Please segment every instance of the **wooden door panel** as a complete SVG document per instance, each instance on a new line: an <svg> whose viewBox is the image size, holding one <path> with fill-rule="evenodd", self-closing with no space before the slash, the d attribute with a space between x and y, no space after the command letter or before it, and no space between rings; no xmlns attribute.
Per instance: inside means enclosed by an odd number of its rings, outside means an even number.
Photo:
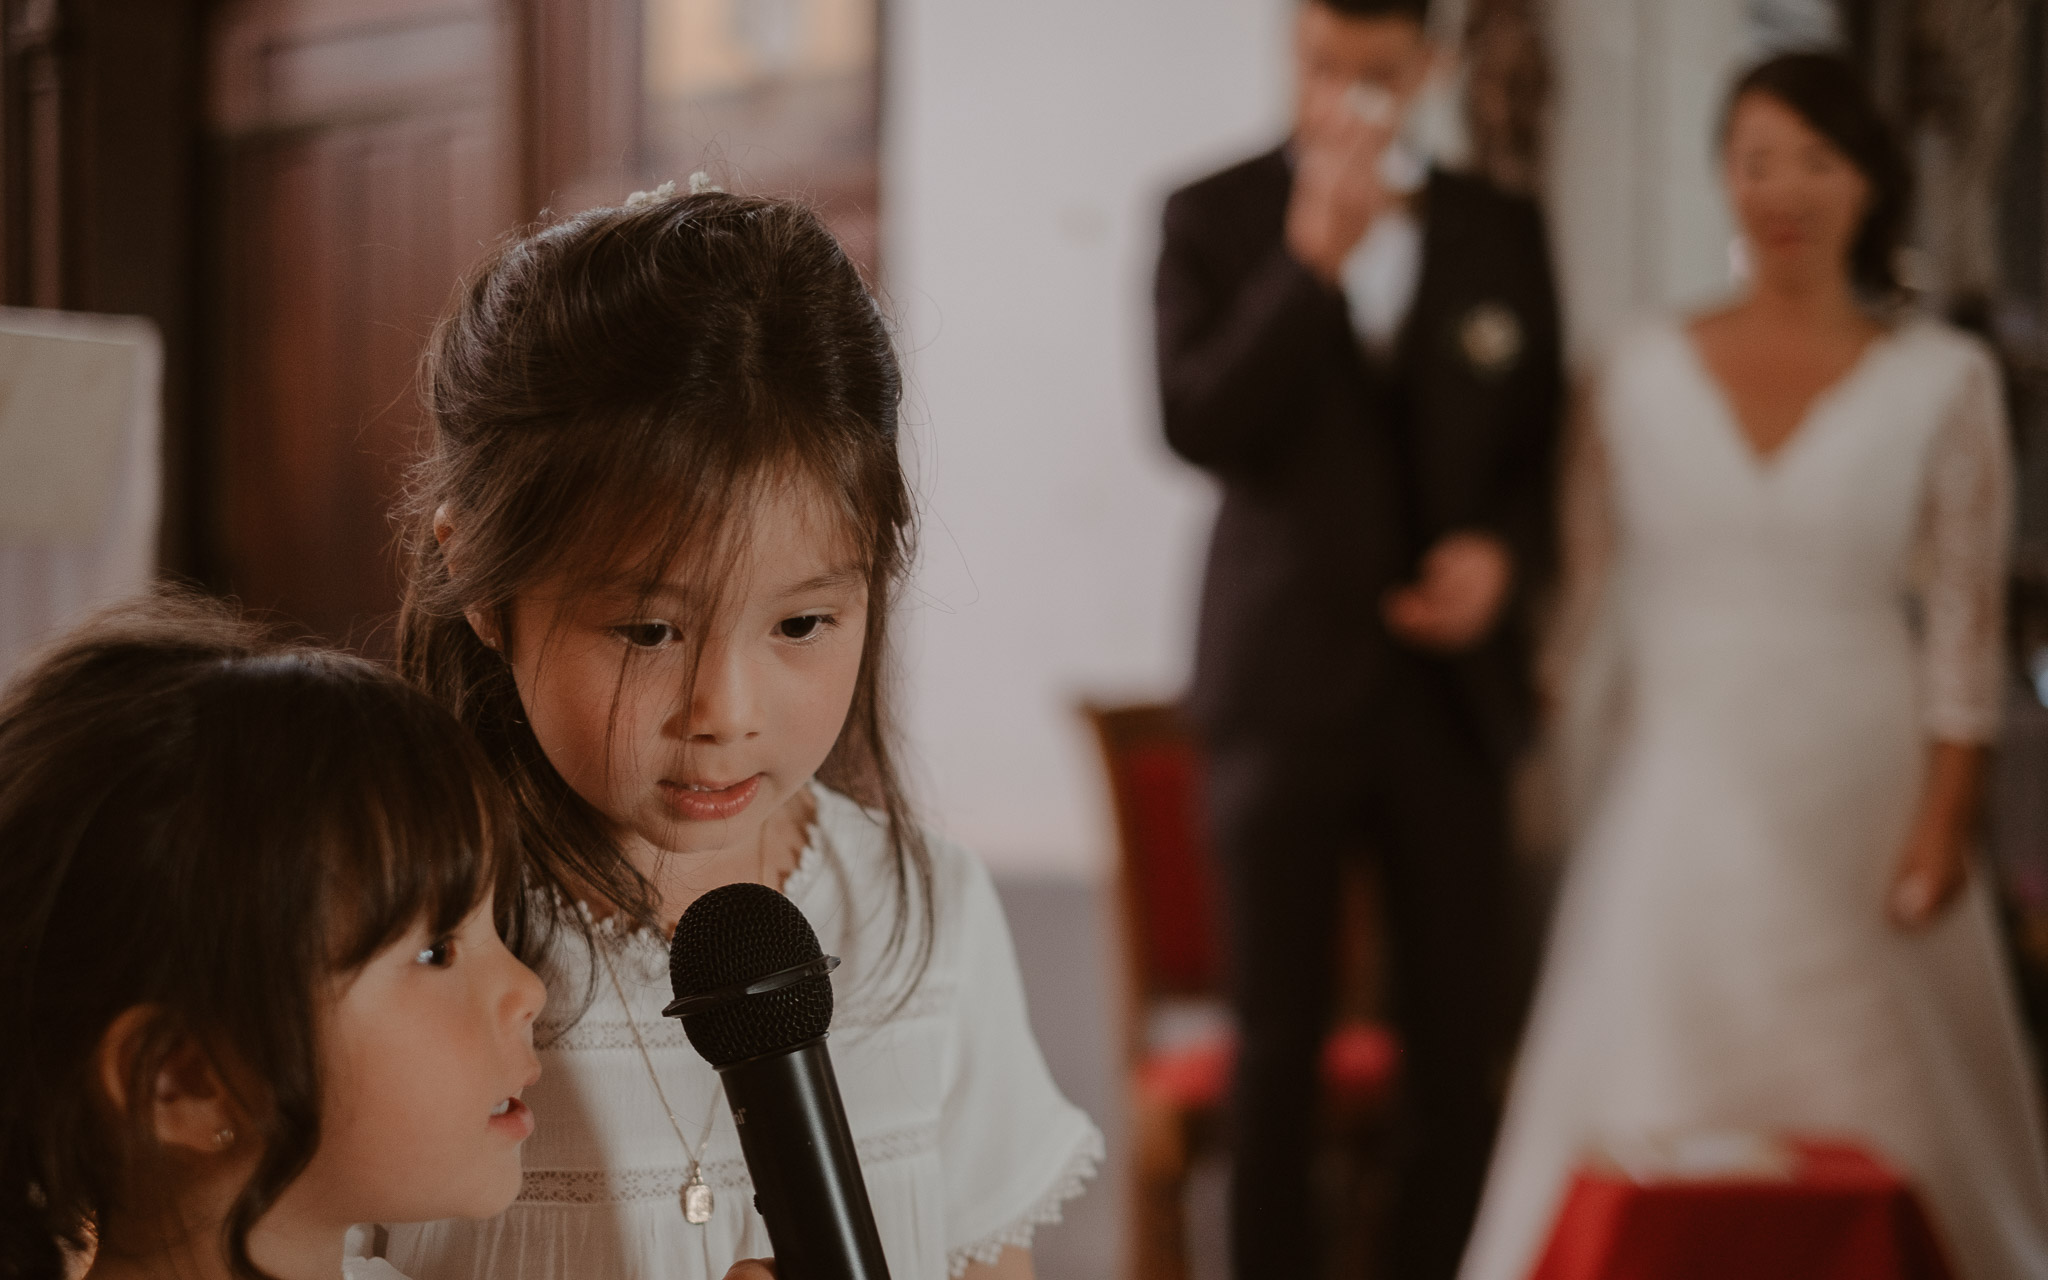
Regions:
<svg viewBox="0 0 2048 1280"><path fill-rule="evenodd" d="M416 366L430 328L459 277L519 215L516 13L503 5L475 3L394 11L379 0L250 6L215 34L220 69L214 102L227 233L218 249L224 288L220 332L222 542L228 586L253 606L281 613L324 638L379 651L398 590L390 512L419 441Z"/></svg>
<svg viewBox="0 0 2048 1280"><path fill-rule="evenodd" d="M227 180L239 197L229 205L234 216L223 258L226 274L222 309L227 325L219 380L223 418L220 440L222 537L229 586L258 607L287 609L299 602L288 588L293 570L317 581L327 570L312 532L331 523L322 437L311 425L325 423L335 399L333 362L308 357L335 344L335 276L321 268L335 253L321 235L328 228L318 214L334 200L320 149L313 146L272 143L233 157Z"/></svg>

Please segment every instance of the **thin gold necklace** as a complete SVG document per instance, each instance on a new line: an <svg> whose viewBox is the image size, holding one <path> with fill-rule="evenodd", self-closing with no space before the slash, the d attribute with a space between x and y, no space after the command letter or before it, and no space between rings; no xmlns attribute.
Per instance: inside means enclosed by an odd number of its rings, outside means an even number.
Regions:
<svg viewBox="0 0 2048 1280"><path fill-rule="evenodd" d="M626 1017L627 1023L651 1083L689 1162L689 1175L677 1194L682 1213L687 1222L700 1226L710 1221L715 1201L711 1189L703 1180L701 1170L702 1158L715 1122L722 1082L715 1088L703 1132L694 1150L685 1137L659 1079L638 1027L635 1017L602 939L592 939Z"/></svg>

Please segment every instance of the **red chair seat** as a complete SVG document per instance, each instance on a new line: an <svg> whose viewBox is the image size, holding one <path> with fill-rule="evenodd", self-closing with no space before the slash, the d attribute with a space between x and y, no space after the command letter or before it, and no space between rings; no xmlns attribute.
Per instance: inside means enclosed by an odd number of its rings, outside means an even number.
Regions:
<svg viewBox="0 0 2048 1280"><path fill-rule="evenodd" d="M1227 1097L1236 1048L1235 1035L1221 1030L1181 1046L1148 1054L1136 1069L1139 1087L1160 1101L1183 1111L1220 1107ZM1375 1105L1385 1099L1397 1075L1400 1054L1397 1038L1381 1024L1347 1020L1333 1030L1324 1045L1321 1064L1323 1087L1334 1102L1346 1107Z"/></svg>
<svg viewBox="0 0 2048 1280"><path fill-rule="evenodd" d="M1948 1280L1952 1273L1936 1234L1909 1182L1865 1150L1835 1141L1792 1139L1797 1169L1784 1180L1745 1178L1635 1181L1619 1171L1583 1168L1574 1179L1531 1280L1625 1280L1649 1276L1688 1280Z"/></svg>

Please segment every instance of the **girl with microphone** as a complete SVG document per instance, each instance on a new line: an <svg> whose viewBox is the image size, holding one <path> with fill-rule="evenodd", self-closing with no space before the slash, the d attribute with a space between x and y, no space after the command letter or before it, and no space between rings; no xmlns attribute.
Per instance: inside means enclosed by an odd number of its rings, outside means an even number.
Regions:
<svg viewBox="0 0 2048 1280"><path fill-rule="evenodd" d="M668 1018L667 937L684 908L711 888L751 880L784 892L839 957L831 1053L884 1248L895 1280L1029 1276L1031 1234L1093 1173L1101 1137L1056 1090L1031 1034L1002 910L979 862L919 828L903 795L891 732L888 626L909 561L913 507L898 451L899 372L884 322L853 266L816 218L800 206L701 188L661 191L570 217L502 247L467 282L431 342L425 381L433 435L411 494L410 583L398 633L402 669L473 727L514 799L522 881L514 939L554 992L537 1042L547 1074L532 1099L541 1120L518 1197L503 1216L389 1229L385 1256L419 1280L549 1280L614 1275L701 1280L769 1247L718 1078Z"/></svg>

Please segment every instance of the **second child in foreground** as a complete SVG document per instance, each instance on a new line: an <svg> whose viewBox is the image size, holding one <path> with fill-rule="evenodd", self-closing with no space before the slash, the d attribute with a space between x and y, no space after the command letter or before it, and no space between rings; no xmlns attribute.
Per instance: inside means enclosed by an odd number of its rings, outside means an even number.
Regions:
<svg viewBox="0 0 2048 1280"><path fill-rule="evenodd" d="M520 1147L533 1125L520 1095L538 1072L530 1037L544 990L502 944L493 919L493 890L510 854L503 802L470 738L444 711L382 669L356 658L274 643L209 606L166 599L136 604L67 636L11 684L0 704L0 1009L8 1034L0 1053L0 1278L61 1280L89 1263L88 1280L340 1280L347 1231L360 1219L496 1214L520 1186ZM382 1264L356 1262L355 1280L393 1280Z"/></svg>

